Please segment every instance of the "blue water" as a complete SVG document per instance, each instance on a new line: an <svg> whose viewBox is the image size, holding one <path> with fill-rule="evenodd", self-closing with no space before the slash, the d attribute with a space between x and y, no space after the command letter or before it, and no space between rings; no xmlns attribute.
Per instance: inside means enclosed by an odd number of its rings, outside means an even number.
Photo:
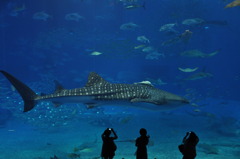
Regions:
<svg viewBox="0 0 240 159"><path fill-rule="evenodd" d="M82 104L65 104L56 108L50 103L39 103L31 112L23 113L23 101L17 92L1 74L0 79L0 159L48 159L55 155L59 158L64 159L71 158L70 153L80 154L81 158L91 159L100 157L101 147L101 134L108 127L112 127L116 130L119 137L118 148L115 158L135 158L134 153L136 149L133 142L121 142L128 140L133 140L139 136L138 130L143 127L147 129L152 143L148 148L149 158L182 158L181 154L177 148L186 132L192 130L196 132L200 139L197 149L197 158L218 159L224 158L235 159L239 158L240 150L240 98L239 94L240 84L240 60L240 23L239 19L240 7L224 8L232 0L177 0L173 1L165 0L53 0L49 1L15 0L1 0L0 5L0 69L12 74L38 93L52 93L55 87L53 80L57 80L67 89L83 87L87 81L88 74L94 71L111 83L132 83L144 81L150 81L155 87L186 97L192 104L175 109L166 111L149 111L136 108L105 106L88 109ZM182 35L187 30L192 31L191 36L186 39ZM174 24L172 28L159 31L166 24ZM198 69L191 72L182 72L179 68ZM186 24L182 22L187 19L195 20L194 24ZM130 23L135 24L123 30L121 26ZM147 41L140 41L136 39L140 36L145 36ZM188 50L193 57L183 56ZM68 19L67 15L72 14L75 19ZM126 9L132 5L139 5L135 8ZM91 55L97 51L101 55ZM77 147L82 147L77 151L72 151ZM195 54L201 52L201 57ZM211 55L214 51L218 54ZM195 22L200 19L201 23Z"/></svg>

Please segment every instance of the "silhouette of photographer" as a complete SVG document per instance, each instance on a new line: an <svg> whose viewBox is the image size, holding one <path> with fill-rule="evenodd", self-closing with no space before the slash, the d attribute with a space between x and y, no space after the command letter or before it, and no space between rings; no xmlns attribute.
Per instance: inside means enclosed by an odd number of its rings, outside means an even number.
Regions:
<svg viewBox="0 0 240 159"><path fill-rule="evenodd" d="M136 139L136 141L135 145L137 148L136 155L136 159L146 159L148 158L147 151L147 147L149 140L150 136L148 135L147 134L147 130L143 128L141 128L139 132L141 136Z"/></svg>
<svg viewBox="0 0 240 159"><path fill-rule="evenodd" d="M102 159L113 159L114 155L115 157L115 152L117 148L116 143L115 145L114 140L118 138L118 137L113 129L114 128L107 128L103 133L101 136L103 141L101 155ZM111 133L113 133L113 137L110 137Z"/></svg>
<svg viewBox="0 0 240 159"><path fill-rule="evenodd" d="M179 151L183 154L183 158L181 159L193 159L195 158L197 154L196 153L196 145L198 144L199 140L198 136L192 131L188 132L187 132L185 137L184 137L181 145L179 145Z"/></svg>

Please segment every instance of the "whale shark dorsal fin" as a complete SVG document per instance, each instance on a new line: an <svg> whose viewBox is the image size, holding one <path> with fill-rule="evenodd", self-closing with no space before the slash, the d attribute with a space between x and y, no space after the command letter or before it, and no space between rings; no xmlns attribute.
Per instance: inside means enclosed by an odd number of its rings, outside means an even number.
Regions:
<svg viewBox="0 0 240 159"><path fill-rule="evenodd" d="M64 91L64 87L56 80L54 80L55 85L55 89L54 93L60 93L63 89Z"/></svg>
<svg viewBox="0 0 240 159"><path fill-rule="evenodd" d="M101 76L94 72L90 72L86 86L87 87L94 86L95 85L99 85L108 84L108 82L101 77Z"/></svg>

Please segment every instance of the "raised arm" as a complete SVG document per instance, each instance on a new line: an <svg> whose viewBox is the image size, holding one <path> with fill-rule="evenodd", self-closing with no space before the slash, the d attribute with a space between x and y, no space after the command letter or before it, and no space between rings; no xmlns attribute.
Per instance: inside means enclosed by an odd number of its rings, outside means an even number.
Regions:
<svg viewBox="0 0 240 159"><path fill-rule="evenodd" d="M111 130L112 131L114 135L113 139L117 139L118 137L116 133L112 127Z"/></svg>

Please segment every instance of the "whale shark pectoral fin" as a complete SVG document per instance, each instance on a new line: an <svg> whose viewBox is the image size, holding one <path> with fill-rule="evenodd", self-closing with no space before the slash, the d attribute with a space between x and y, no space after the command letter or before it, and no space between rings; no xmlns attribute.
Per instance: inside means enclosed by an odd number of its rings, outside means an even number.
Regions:
<svg viewBox="0 0 240 159"><path fill-rule="evenodd" d="M87 107L87 109L91 109L97 106L97 104L93 103L85 103Z"/></svg>
<svg viewBox="0 0 240 159"><path fill-rule="evenodd" d="M52 102L55 108L56 107L60 107L58 106L62 105L62 103L56 102Z"/></svg>

